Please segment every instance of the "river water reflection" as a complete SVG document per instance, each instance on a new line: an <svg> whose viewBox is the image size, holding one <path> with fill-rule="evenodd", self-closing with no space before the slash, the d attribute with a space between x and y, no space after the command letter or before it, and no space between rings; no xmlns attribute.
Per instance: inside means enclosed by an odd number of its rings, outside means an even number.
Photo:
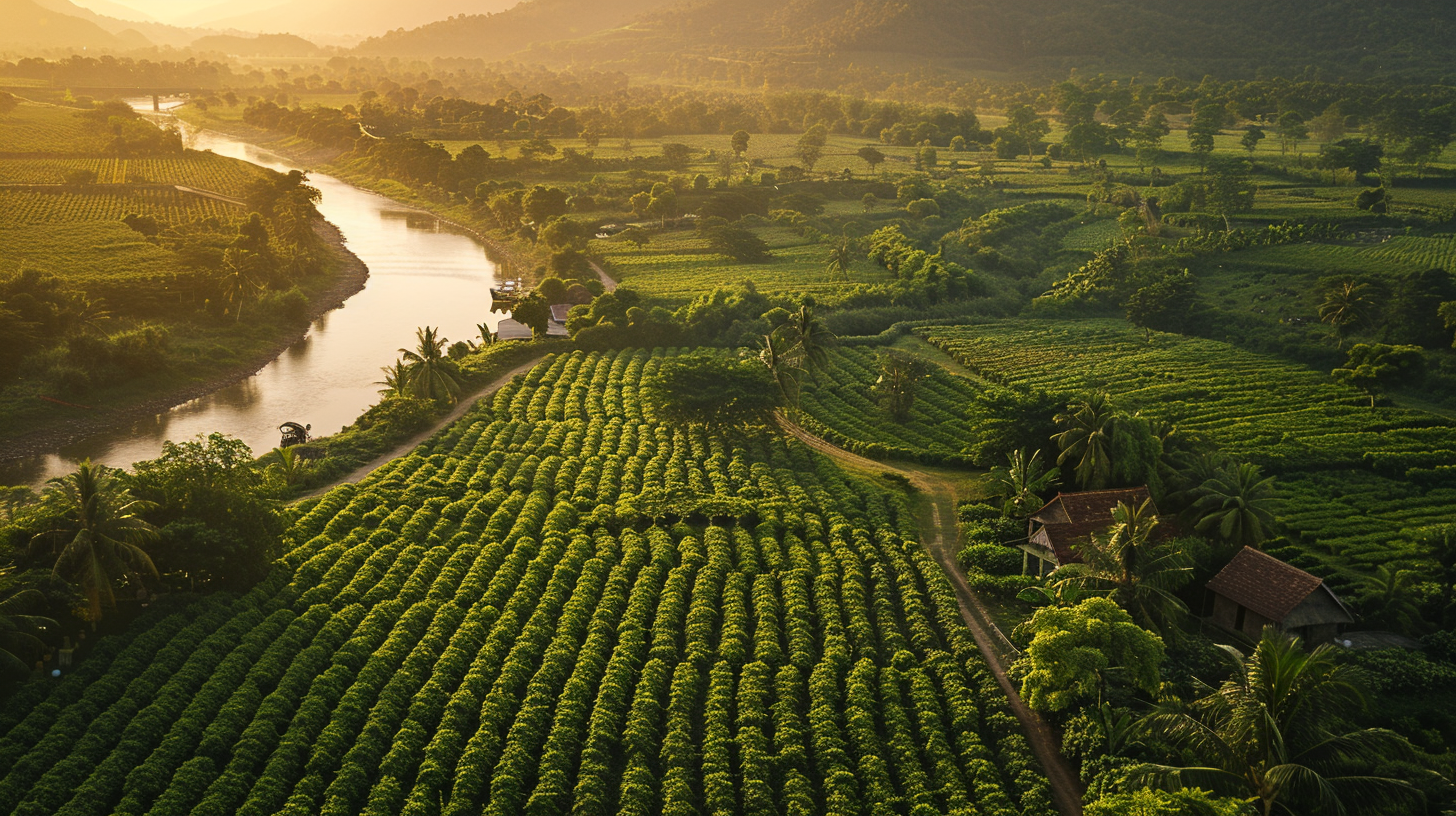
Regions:
<svg viewBox="0 0 1456 816"><path fill-rule="evenodd" d="M336 432L377 401L381 368L397 359L399 347L413 347L416 327L437 326L450 341L475 338L479 322L495 327L505 315L491 313L489 287L495 283L497 268L478 241L429 215L325 175L310 173L310 182L321 191L320 213L343 232L347 245L370 269L366 288L348 299L343 307L319 317L306 336L252 377L166 412L36 457L0 463L0 484L38 484L69 471L84 458L121 468L158 455L164 440L180 441L216 431L242 438L258 455L279 444L278 424L288 421L311 424L315 436ZM213 131L188 133L188 145L286 172L297 166L275 154Z"/></svg>

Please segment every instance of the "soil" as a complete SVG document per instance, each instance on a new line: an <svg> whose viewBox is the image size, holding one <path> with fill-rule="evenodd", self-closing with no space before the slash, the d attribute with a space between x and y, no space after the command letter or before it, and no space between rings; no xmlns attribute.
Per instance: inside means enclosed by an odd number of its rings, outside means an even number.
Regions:
<svg viewBox="0 0 1456 816"><path fill-rule="evenodd" d="M368 277L368 269L360 259L346 248L341 231L321 218L314 225L316 231L342 263L331 285L313 296L305 319L244 362L230 368L211 379L174 388L145 401L113 408L95 409L90 415L32 431L21 437L0 440L0 461L44 454L66 445L165 411L251 377L306 335L313 322L319 317L343 305L345 300L363 289Z"/></svg>
<svg viewBox="0 0 1456 816"><path fill-rule="evenodd" d="M1015 648L995 624L974 591L966 582L954 560L961 545L959 527L956 521L957 490L953 483L934 473L909 465L889 465L854 454L815 436L788 420L780 418L782 428L812 448L855 470L879 473L895 473L907 479L927 500L920 519L923 543L948 575L959 602L961 615L1007 698L1050 782L1054 804L1061 816L1081 816L1084 789L1076 772L1060 751L1060 740L1050 726L1025 704L1008 677L1008 656Z"/></svg>

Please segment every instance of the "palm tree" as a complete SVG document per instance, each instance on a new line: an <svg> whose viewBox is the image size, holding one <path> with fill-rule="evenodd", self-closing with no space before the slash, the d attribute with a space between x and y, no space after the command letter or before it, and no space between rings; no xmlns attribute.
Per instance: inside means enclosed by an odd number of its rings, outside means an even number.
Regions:
<svg viewBox="0 0 1456 816"><path fill-rule="evenodd" d="M1058 443L1061 452L1056 462L1059 466L1072 460L1078 485L1084 489L1093 490L1105 487L1111 480L1113 471L1112 440L1117 414L1106 393L1097 392L1069 405L1067 411L1056 417L1056 422L1063 430L1051 438Z"/></svg>
<svg viewBox="0 0 1456 816"><path fill-rule="evenodd" d="M1276 496L1273 477L1263 477L1260 467L1250 462L1226 466L1195 490L1197 496L1190 509L1197 531L1204 534L1214 534L1231 543L1253 546L1264 540L1273 521L1272 507Z"/></svg>
<svg viewBox="0 0 1456 816"><path fill-rule="evenodd" d="M497 340L497 336L489 327L487 323L477 324L477 329L481 338L481 346L490 346Z"/></svg>
<svg viewBox="0 0 1456 816"><path fill-rule="evenodd" d="M849 273L853 264L857 259L855 250L856 246L855 241L847 236L841 236L832 244L828 253L825 258L826 268L832 279L838 279L849 280Z"/></svg>
<svg viewBox="0 0 1456 816"><path fill-rule="evenodd" d="M1370 619L1409 634L1422 624L1422 615L1414 594L1422 578L1416 570L1394 568L1386 564L1376 568L1374 574L1365 578L1365 593L1364 598Z"/></svg>
<svg viewBox="0 0 1456 816"><path fill-rule="evenodd" d="M259 271L260 261L257 254L238 247L228 247L223 254L223 266L221 278L222 293L224 298L235 317L235 322L240 322L243 306L248 296L262 291L263 284L259 279Z"/></svg>
<svg viewBox="0 0 1456 816"><path fill-rule="evenodd" d="M1064 565L1053 574L1054 584L1065 584L1105 594L1129 612L1139 624L1157 633L1172 632L1169 624L1176 624L1189 609L1174 593L1191 576L1191 558L1173 546L1155 541L1152 535L1159 523L1151 499L1136 507L1126 502L1119 503L1112 513L1114 524L1105 534L1092 536L1088 542L1077 547L1083 562Z"/></svg>
<svg viewBox="0 0 1456 816"><path fill-rule="evenodd" d="M53 541L57 556L53 571L76 584L88 600L93 621L99 618L102 605L115 607L113 584L121 577L139 585L145 576L157 576L157 570L142 546L156 540L158 531L140 515L156 506L151 503L135 498L114 469L91 463L89 459L80 463L74 473L50 480L42 498L55 509L60 524L52 530L38 534L32 540L32 549L41 549L42 542Z"/></svg>
<svg viewBox="0 0 1456 816"><path fill-rule="evenodd" d="M34 652L43 646L36 633L57 625L54 621L45 617L25 614L25 610L32 608L43 599L42 593L32 589L22 589L0 599L0 675L22 678L29 668L27 662L18 656L17 652Z"/></svg>
<svg viewBox="0 0 1456 816"><path fill-rule="evenodd" d="M394 396L406 394L408 390L410 374L409 367L401 360L397 360L392 366L380 367L384 375L384 380L373 383L384 387L378 392L385 396Z"/></svg>
<svg viewBox="0 0 1456 816"><path fill-rule="evenodd" d="M1025 448L1008 453L1008 466L992 468L988 478L992 491L990 495L1003 498L1003 514L1023 518L1035 512L1041 503L1040 495L1059 481L1060 475L1056 469L1046 470L1041 459L1041 450L1037 450L1028 457Z"/></svg>
<svg viewBox="0 0 1456 816"><path fill-rule="evenodd" d="M1366 703L1351 665L1337 665L1327 644L1305 653L1299 640L1269 628L1249 658L1239 660L1230 679L1184 709L1181 701L1170 701L1145 721L1149 729L1182 745L1206 765L1187 767L1147 764L1135 768L1128 782L1134 785L1150 782L1169 789L1198 787L1256 802L1263 816L1304 812L1338 815L1368 811L1383 812L1394 802L1420 798L1413 787L1398 780L1354 773L1357 768L1412 754L1407 742L1385 729L1335 730Z"/></svg>
<svg viewBox="0 0 1456 816"><path fill-rule="evenodd" d="M458 396L460 385L456 377L458 370L454 362L447 357L446 349L449 341L430 326L417 329L417 350L399 349L407 372L406 387L407 392L419 398L453 403Z"/></svg>
<svg viewBox="0 0 1456 816"><path fill-rule="evenodd" d="M873 386L874 393L881 398L895 421L902 422L907 418L913 405L918 382L929 375L929 366L923 360L901 351L891 349L881 355L879 368L880 374Z"/></svg>
<svg viewBox="0 0 1456 816"><path fill-rule="evenodd" d="M828 364L828 348L837 338L818 317L811 305L801 305L800 309L792 314L786 326L801 355L812 369L822 369Z"/></svg>
<svg viewBox="0 0 1456 816"><path fill-rule="evenodd" d="M284 448L275 448L274 452L277 456L277 460L268 467L267 474L274 482L286 486L292 486L298 483L308 471L309 461L298 454L298 450L294 446Z"/></svg>
<svg viewBox="0 0 1456 816"><path fill-rule="evenodd" d="M1327 292L1318 312L1321 320L1331 325L1335 330L1338 340L1338 347L1342 350L1346 329L1367 322L1373 303L1371 287L1367 284L1349 280L1345 280Z"/></svg>
<svg viewBox="0 0 1456 816"><path fill-rule="evenodd" d="M768 369L785 404L791 408L797 408L801 379L804 372L801 366L802 355L799 346L792 345L780 331L764 335L758 358Z"/></svg>

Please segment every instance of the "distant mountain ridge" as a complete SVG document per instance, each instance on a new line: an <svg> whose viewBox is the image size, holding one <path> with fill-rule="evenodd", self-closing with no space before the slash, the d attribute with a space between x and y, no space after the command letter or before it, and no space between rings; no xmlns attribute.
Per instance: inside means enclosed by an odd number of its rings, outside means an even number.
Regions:
<svg viewBox="0 0 1456 816"><path fill-rule="evenodd" d="M453 19L372 39L359 46L361 53L396 56L445 56L499 59L524 52L549 62L643 67L643 60L671 60L679 57L777 53L821 61L879 55L938 60L975 70L1062 73L1071 68L1186 75L1252 76L1262 70L1294 75L1307 67L1352 77L1420 72L1439 77L1456 77L1456 4L1447 0L996 0L640 0L611 4L586 0L528 0L505 14Z"/></svg>

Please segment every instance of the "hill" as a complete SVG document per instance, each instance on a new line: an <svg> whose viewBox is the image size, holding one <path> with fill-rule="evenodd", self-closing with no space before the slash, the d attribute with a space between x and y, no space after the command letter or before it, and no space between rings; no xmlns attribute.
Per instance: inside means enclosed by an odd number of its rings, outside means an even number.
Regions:
<svg viewBox="0 0 1456 816"><path fill-rule="evenodd" d="M254 37L247 37L232 35L211 35L202 37L191 43L191 49L198 51L215 51L230 55L243 56L314 56L320 53L319 47L306 39L290 34L267 34Z"/></svg>
<svg viewBox="0 0 1456 816"><path fill-rule="evenodd" d="M581 0L530 0L506 15L449 20L368 41L360 50L379 55L499 57L534 46L532 55L554 63L589 62L655 72L697 59L761 58L777 55L824 64L929 61L954 69L1061 75L1071 68L1196 76L1251 77L1265 71L1292 75L1311 67L1323 73L1362 78L1421 75L1432 79L1456 75L1456 54L1448 46L1456 35L1456 5L1432 0L1304 0L1294 3L1265 0L1232 0L1217 4L1186 0L937 0L906 3L889 0L723 0L627 3L612 9L584 9ZM608 28L623 28L601 37Z"/></svg>
<svg viewBox="0 0 1456 816"><path fill-rule="evenodd" d="M127 17L110 16L65 0L33 0L37 5L44 9L92 23L119 39L121 47L130 48L147 47L151 45L182 47L198 36L197 32L147 19L138 12L133 12L118 4L110 4L109 10ZM109 9L104 5L97 8Z"/></svg>
<svg viewBox="0 0 1456 816"><path fill-rule="evenodd" d="M0 48L22 48L29 52L54 48L94 48L113 49L133 47L133 43L106 30L94 22L43 6L33 0L0 0L0 19L6 20L6 25L0 28Z"/></svg>
<svg viewBox="0 0 1456 816"><path fill-rule="evenodd" d="M288 31L302 34L325 33L336 35L370 36L401 28L413 28L459 15L481 15L506 11L519 0L424 0L404 4L393 0L319 0L309 3L288 2L240 12L236 3L215 7L211 14L199 20L213 27L253 31Z"/></svg>

